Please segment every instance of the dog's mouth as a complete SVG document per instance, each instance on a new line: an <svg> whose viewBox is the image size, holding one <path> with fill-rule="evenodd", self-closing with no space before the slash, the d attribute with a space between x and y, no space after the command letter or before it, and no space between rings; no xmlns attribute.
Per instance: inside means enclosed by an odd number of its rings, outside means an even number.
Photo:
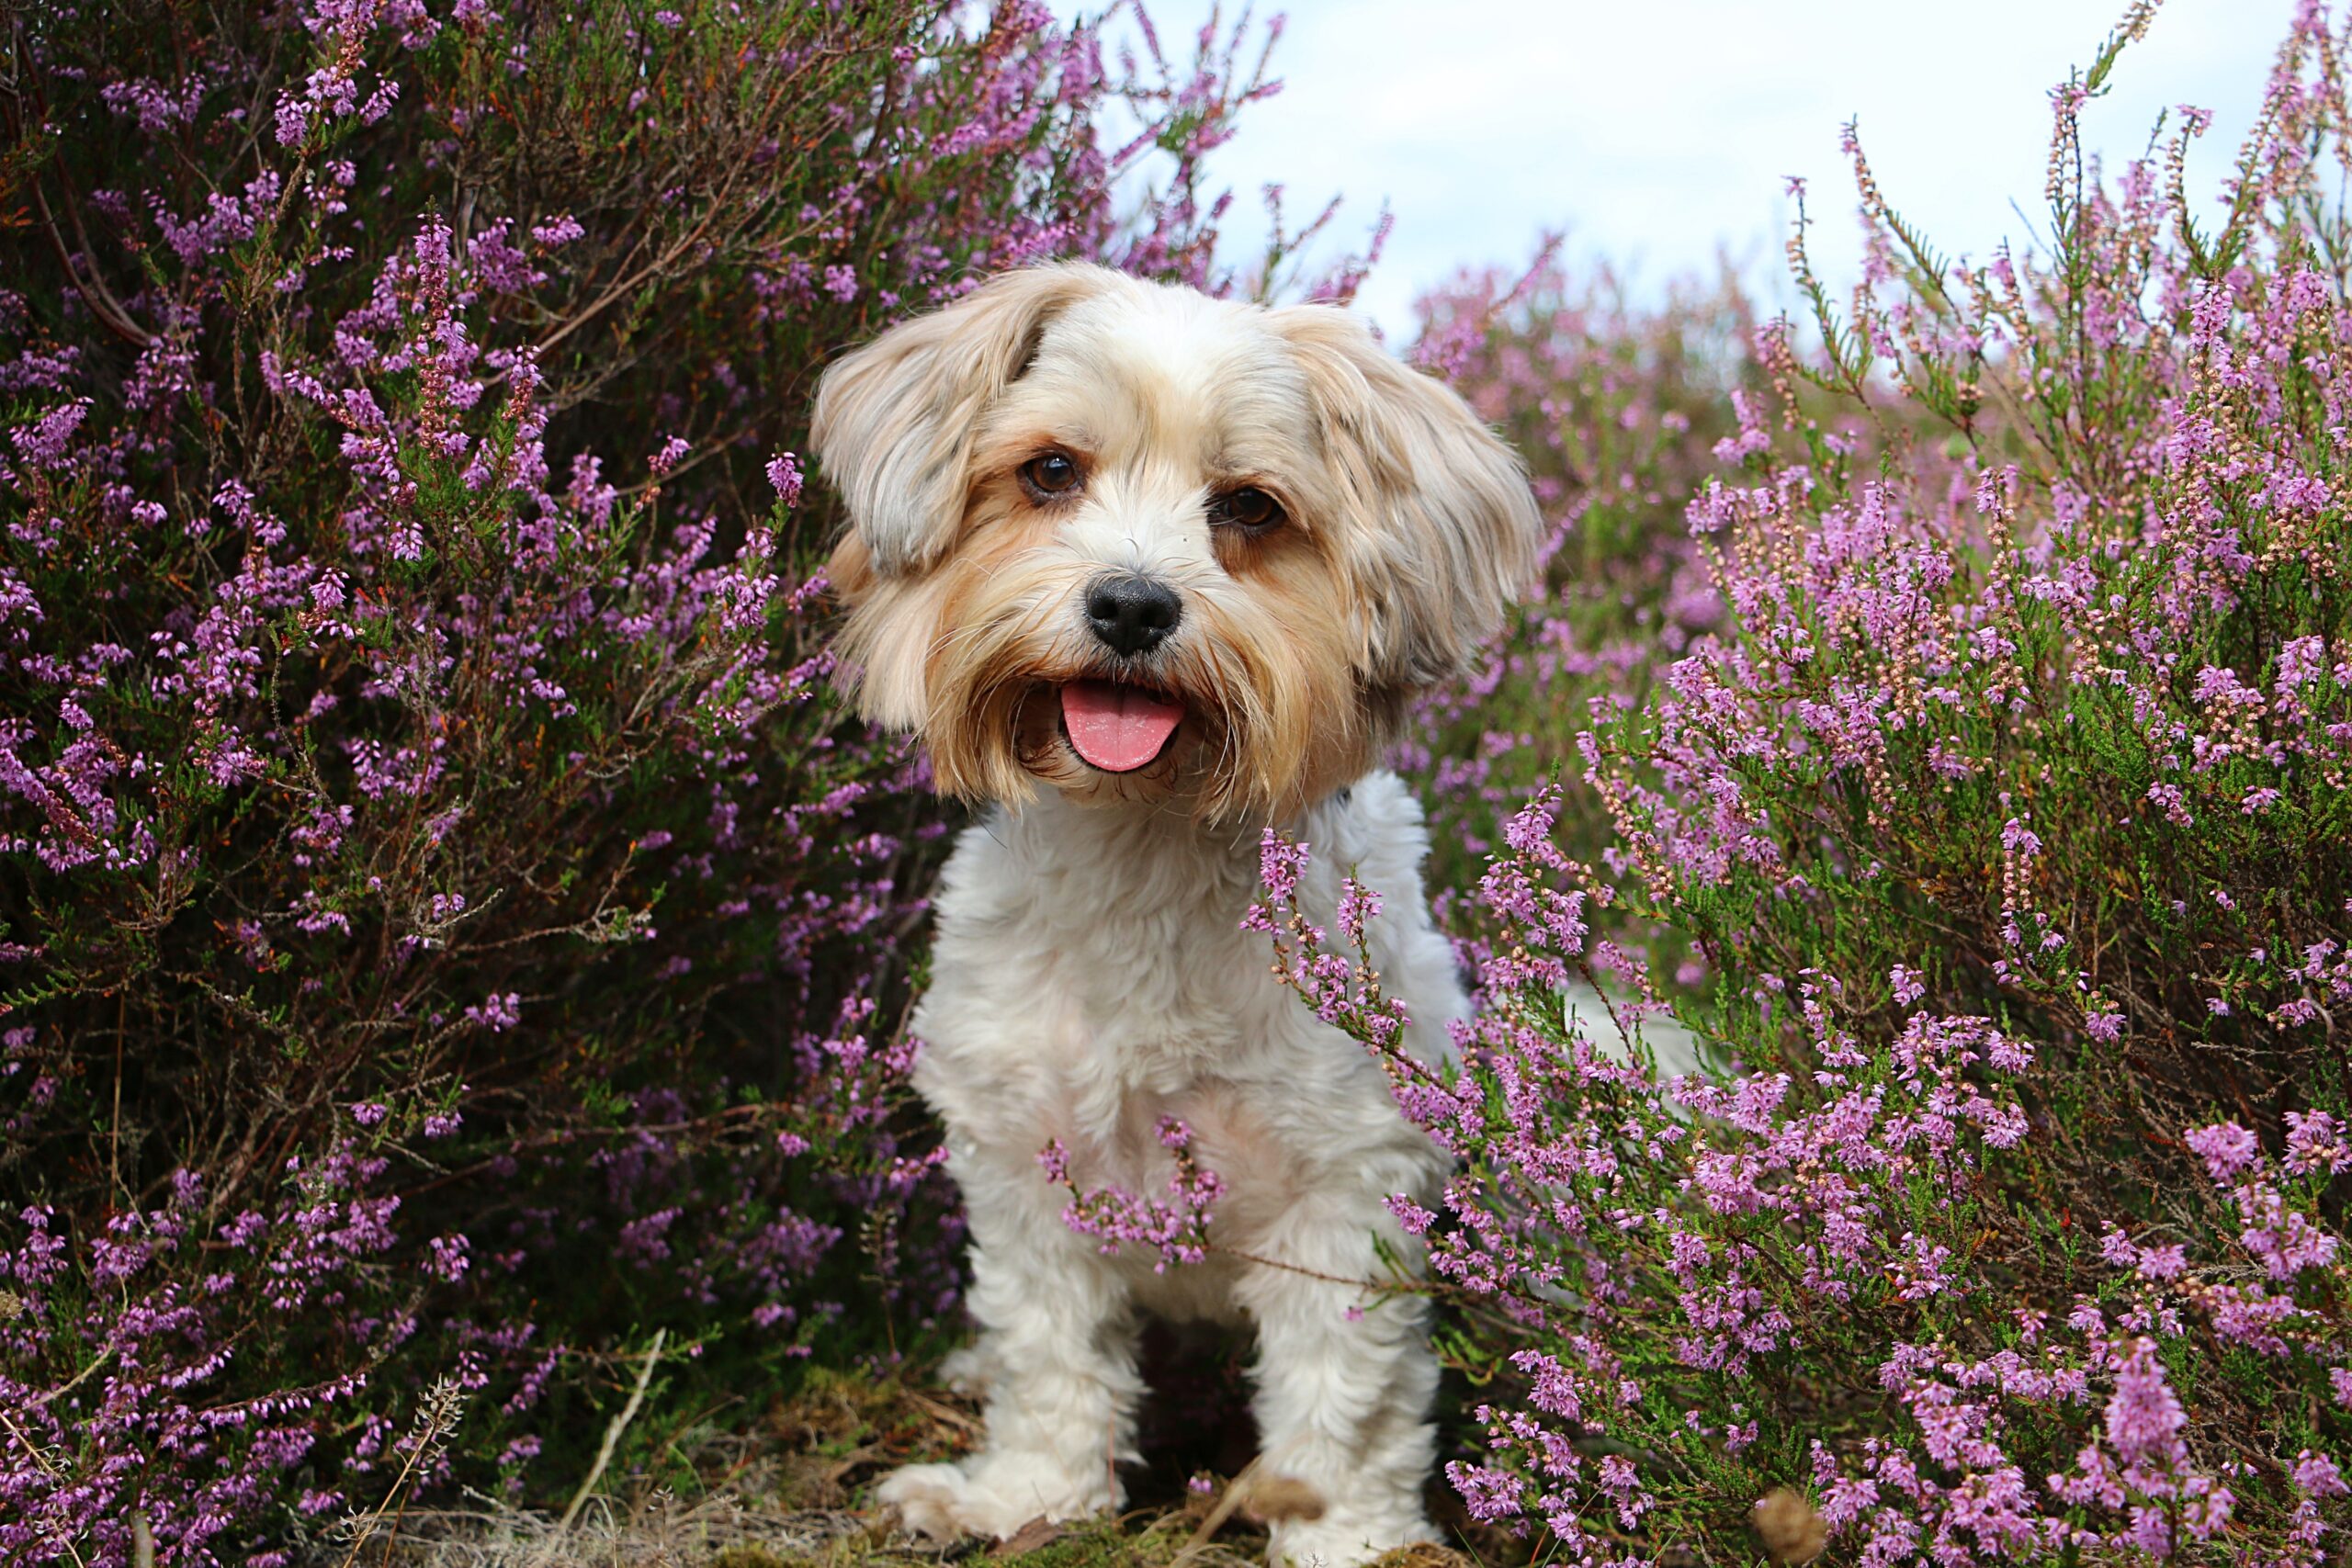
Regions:
<svg viewBox="0 0 2352 1568"><path fill-rule="evenodd" d="M1063 730L1072 749L1088 764L1105 773L1123 773L1143 769L1159 757L1187 714L1182 701L1143 686L1111 681L1091 679L1069 682L1058 689Z"/></svg>

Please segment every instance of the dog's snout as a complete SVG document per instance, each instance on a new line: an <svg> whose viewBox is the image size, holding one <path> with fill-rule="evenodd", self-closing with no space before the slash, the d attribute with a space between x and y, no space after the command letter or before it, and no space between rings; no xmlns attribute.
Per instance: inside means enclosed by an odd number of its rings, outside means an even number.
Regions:
<svg viewBox="0 0 2352 1568"><path fill-rule="evenodd" d="M1085 613L1091 627L1100 640L1122 655L1137 656L1153 650L1176 628L1182 615L1182 601L1172 588L1154 579L1128 576L1101 578L1089 586L1085 599Z"/></svg>

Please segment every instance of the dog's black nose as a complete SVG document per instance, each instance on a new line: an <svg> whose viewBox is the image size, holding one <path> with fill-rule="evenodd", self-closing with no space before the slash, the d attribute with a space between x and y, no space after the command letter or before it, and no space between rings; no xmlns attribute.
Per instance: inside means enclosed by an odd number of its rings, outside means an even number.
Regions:
<svg viewBox="0 0 2352 1568"><path fill-rule="evenodd" d="M1152 579L1130 576L1102 578L1091 584L1086 592L1085 610L1089 623L1098 638L1122 655L1137 656L1152 650L1172 632L1182 619L1182 603L1176 592L1164 583Z"/></svg>

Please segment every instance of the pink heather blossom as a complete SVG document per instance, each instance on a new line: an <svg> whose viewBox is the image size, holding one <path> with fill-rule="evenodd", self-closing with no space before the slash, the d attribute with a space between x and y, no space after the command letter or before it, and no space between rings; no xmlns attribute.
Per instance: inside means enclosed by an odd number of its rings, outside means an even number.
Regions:
<svg viewBox="0 0 2352 1568"><path fill-rule="evenodd" d="M2184 1134L2184 1141L2203 1161L2215 1180L2223 1180L2251 1166L2258 1153L2258 1145L2252 1133L2234 1122L2223 1122L2209 1127L2197 1129Z"/></svg>

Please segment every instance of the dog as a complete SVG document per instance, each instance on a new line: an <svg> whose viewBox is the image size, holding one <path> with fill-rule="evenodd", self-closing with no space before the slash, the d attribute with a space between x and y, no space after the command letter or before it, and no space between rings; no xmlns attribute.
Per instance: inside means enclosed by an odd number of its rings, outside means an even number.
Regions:
<svg viewBox="0 0 2352 1568"><path fill-rule="evenodd" d="M945 1126L946 1163L967 1205L977 1344L950 1362L951 1380L984 1395L985 1439L962 1462L903 1467L878 1492L909 1528L931 1536L995 1535L1119 1506L1139 1398L1138 1314L1248 1322L1261 1469L1303 1502L1271 1524L1270 1561L1341 1568L1432 1535L1424 1505L1439 1371L1422 1297L1383 1287L1421 1257L1388 1199L1434 1202L1449 1161L1396 1108L1379 1062L1283 987L1264 935L1243 931L1270 825L1311 846L1301 901L1328 928L1347 874L1382 896L1368 949L1386 994L1408 1004L1408 1050L1437 1064L1468 1010L1452 946L1433 927L1419 878L1428 837L1417 802L1380 761L1415 694L1463 669L1533 574L1543 526L1521 465L1451 389L1396 360L1342 308L1241 304L1089 265L1058 264L998 275L947 308L895 325L821 377L812 445L850 519L828 570L846 614L836 646L865 716L921 739L935 787L979 808L941 874L931 984L914 1016L917 1089ZM1039 1154L1057 1140L1074 1185L1159 1192L1173 1169L1156 1129L1171 1115L1190 1126L1198 1162L1223 1179L1204 1261L1171 1269L1073 1232Z"/></svg>

